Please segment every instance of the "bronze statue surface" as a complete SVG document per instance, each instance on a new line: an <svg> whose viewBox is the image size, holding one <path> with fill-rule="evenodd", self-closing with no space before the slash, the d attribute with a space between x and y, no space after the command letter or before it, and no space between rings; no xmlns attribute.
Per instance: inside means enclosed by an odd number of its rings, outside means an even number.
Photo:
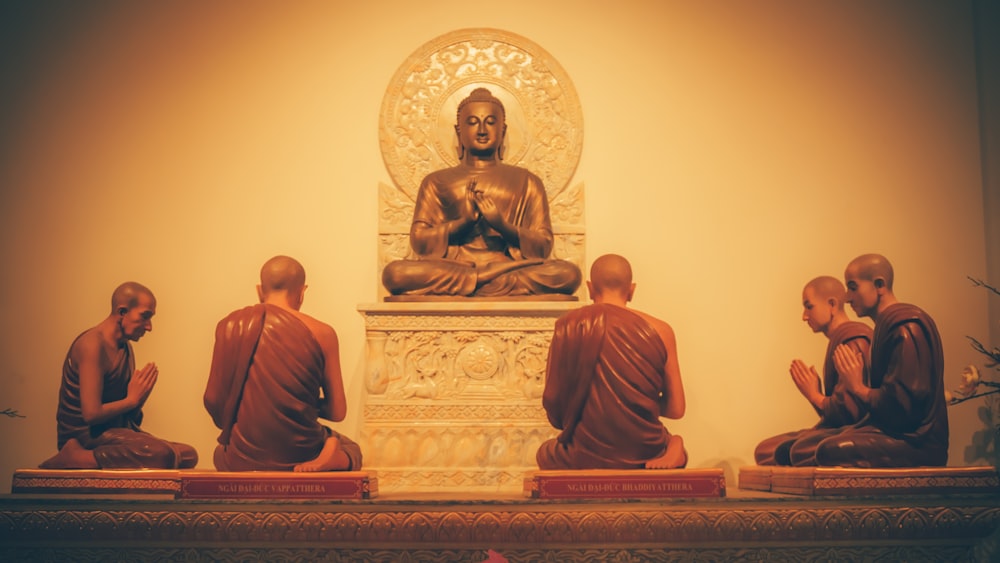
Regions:
<svg viewBox="0 0 1000 563"><path fill-rule="evenodd" d="M594 304L571 311L557 321L548 358L545 387L542 399L550 423L562 433L556 438L543 442L535 458L541 469L670 469L686 466L687 457L681 436L669 433L657 417L682 418L686 408L674 333L669 324L648 314L626 307L634 292L631 267L622 256L605 255L594 261L588 286Z"/></svg>
<svg viewBox="0 0 1000 563"><path fill-rule="evenodd" d="M131 344L152 330L152 318L155 314L156 300L149 288L134 282L126 282L117 287L112 296L110 314L97 325L78 336L71 345L64 361L57 413L59 453L39 464L44 469L134 469L141 468L164 469L191 468L197 464L198 454L190 445L160 439L142 430L143 406L153 390L159 374L158 367L150 362L137 371Z"/></svg>
<svg viewBox="0 0 1000 563"><path fill-rule="evenodd" d="M527 169L502 163L504 138L507 130L505 108L486 88L477 88L459 104L455 129L459 144L460 163L456 166L432 172L423 179L417 194L410 232L410 244L417 259L396 260L386 265L382 275L383 283L392 295L482 297L503 297L553 294L572 295L582 281L579 268L569 261L551 259L553 236L546 192L542 180Z"/></svg>
<svg viewBox="0 0 1000 563"><path fill-rule="evenodd" d="M204 396L204 403L215 424L221 431L213 460L219 471L316 471L361 469L362 457L360 447L350 439L321 424L320 417L337 422L344 419L347 408L339 357L338 337L332 327L299 311L306 290L304 269L298 261L286 256L276 256L265 263L261 270L261 283L257 288L261 303L234 311L218 323L211 369Z"/></svg>
<svg viewBox="0 0 1000 563"><path fill-rule="evenodd" d="M857 398L849 392L834 363L834 351L841 346L847 346L861 355L864 362L864 374L868 372L868 356L872 335L871 327L863 323L850 320L844 310L846 290L842 282L830 276L820 276L807 283L802 292L803 313L802 318L815 333L822 333L828 340L823 369L822 386L816 369L799 359L793 360L789 369L792 380L803 396L813 407L820 418L812 428L791 431L767 438L757 445L754 455L758 465L782 465L811 466L816 464L815 449L821 440L861 420L867 411Z"/></svg>
<svg viewBox="0 0 1000 563"><path fill-rule="evenodd" d="M851 348L841 345L834 351L834 362L847 388L868 410L868 415L856 425L823 440L815 447L817 465L872 468L887 467L943 466L947 464L949 436L947 406L944 395L943 370L944 363L941 339L933 319L917 306L899 302L893 292L893 268L885 256L867 253L852 260L845 270L846 300L859 316L873 319L875 324L870 356L870 382L866 385L863 376L864 358Z"/></svg>

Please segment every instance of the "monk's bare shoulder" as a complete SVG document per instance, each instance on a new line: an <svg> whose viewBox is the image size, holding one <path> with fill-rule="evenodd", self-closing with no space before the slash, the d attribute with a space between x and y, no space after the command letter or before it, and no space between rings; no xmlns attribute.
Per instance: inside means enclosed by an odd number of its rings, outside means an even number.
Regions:
<svg viewBox="0 0 1000 563"><path fill-rule="evenodd" d="M300 311L293 311L296 316L304 323L323 348L326 349L331 346L336 346L338 341L335 329L330 325Z"/></svg>
<svg viewBox="0 0 1000 563"><path fill-rule="evenodd" d="M638 315L648 322L660 336L661 339L668 350L674 350L676 339L672 327L666 322L656 317L635 309L629 309Z"/></svg>
<svg viewBox="0 0 1000 563"><path fill-rule="evenodd" d="M109 363L109 355L104 342L100 331L98 327L94 327L81 334L73 343L69 351L70 360L77 367L84 363L95 363L102 369L106 367Z"/></svg>

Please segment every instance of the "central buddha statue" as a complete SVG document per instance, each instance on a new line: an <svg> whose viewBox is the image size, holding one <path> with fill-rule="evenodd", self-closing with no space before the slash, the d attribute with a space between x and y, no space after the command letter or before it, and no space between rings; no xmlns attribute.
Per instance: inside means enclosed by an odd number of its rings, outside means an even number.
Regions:
<svg viewBox="0 0 1000 563"><path fill-rule="evenodd" d="M554 243L545 188L540 178L528 170L501 162L506 131L504 105L487 88L477 88L458 104L456 130L459 147L459 165L431 172L423 180L418 191L410 233L410 244L417 258L392 261L383 269L382 282L392 295L423 296L492 297L543 295L572 295L581 283L582 276L578 266L568 261L549 258Z"/></svg>

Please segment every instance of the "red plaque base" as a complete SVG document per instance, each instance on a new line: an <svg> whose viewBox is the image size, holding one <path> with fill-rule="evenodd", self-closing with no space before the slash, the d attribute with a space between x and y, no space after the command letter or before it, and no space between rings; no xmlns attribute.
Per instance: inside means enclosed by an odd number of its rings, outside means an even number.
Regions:
<svg viewBox="0 0 1000 563"><path fill-rule="evenodd" d="M289 472L239 472L185 471L180 473L180 489L179 498L198 499L294 499L353 500L374 498L378 495L377 480L373 472L365 471L299 473Z"/></svg>
<svg viewBox="0 0 1000 563"><path fill-rule="evenodd" d="M524 483L524 494L529 497L543 499L594 499L690 498L725 497L725 482L723 469L641 470L596 470L538 471L527 474Z"/></svg>

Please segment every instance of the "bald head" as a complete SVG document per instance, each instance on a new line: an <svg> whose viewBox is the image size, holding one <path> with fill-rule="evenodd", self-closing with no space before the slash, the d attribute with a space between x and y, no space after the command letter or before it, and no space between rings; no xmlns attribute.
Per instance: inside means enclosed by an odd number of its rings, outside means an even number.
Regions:
<svg viewBox="0 0 1000 563"><path fill-rule="evenodd" d="M596 259L591 267L589 284L592 296L595 300L599 296L606 296L612 294L622 296L630 299L633 285L632 280L632 270L630 264L624 257L614 254L606 254Z"/></svg>
<svg viewBox="0 0 1000 563"><path fill-rule="evenodd" d="M305 287L305 271L302 265L292 257L278 255L270 259L262 266L260 274L260 289L264 296L277 292L283 292L291 294L298 293Z"/></svg>
<svg viewBox="0 0 1000 563"><path fill-rule="evenodd" d="M111 300L111 314L121 313L121 309L130 310L138 305L139 301L142 296L148 296L153 306L155 307L155 297L149 288L139 283L130 281L120 284L114 291Z"/></svg>
<svg viewBox="0 0 1000 563"><path fill-rule="evenodd" d="M848 272L852 271L859 278L868 281L874 281L878 279L884 280L885 288L891 291L893 286L893 269L890 263L884 256L877 254L866 254L857 257L851 261L847 267Z"/></svg>
<svg viewBox="0 0 1000 563"><path fill-rule="evenodd" d="M804 294L809 290L817 300L827 301L835 299L837 310L843 310L844 298L846 294L846 288L840 280L831 276L819 276L807 283L803 290Z"/></svg>

